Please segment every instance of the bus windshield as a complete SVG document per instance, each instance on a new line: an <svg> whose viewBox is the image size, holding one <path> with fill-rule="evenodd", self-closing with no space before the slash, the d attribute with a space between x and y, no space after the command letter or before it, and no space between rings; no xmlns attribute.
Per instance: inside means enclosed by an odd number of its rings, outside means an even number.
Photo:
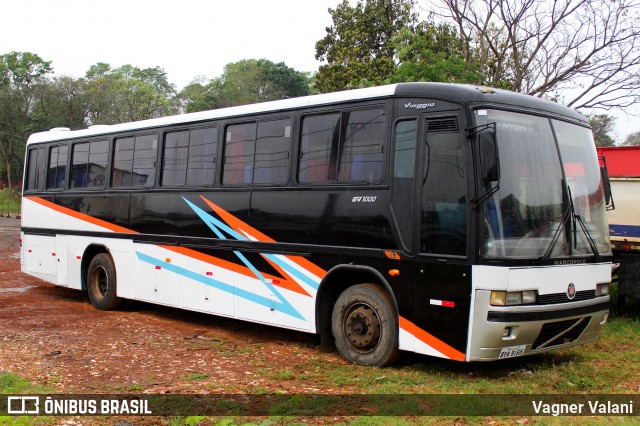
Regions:
<svg viewBox="0 0 640 426"><path fill-rule="evenodd" d="M501 173L498 190L483 204L484 234L481 244L481 255L492 258L562 258L580 256L596 256L610 253L610 247L600 173L595 154L595 146L590 129L569 123L537 116L490 109L475 111L478 126L495 122Z"/></svg>

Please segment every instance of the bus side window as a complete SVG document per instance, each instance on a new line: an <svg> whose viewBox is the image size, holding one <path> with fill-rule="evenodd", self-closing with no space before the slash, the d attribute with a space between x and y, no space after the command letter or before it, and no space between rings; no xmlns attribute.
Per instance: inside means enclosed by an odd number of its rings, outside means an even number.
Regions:
<svg viewBox="0 0 640 426"><path fill-rule="evenodd" d="M396 123L395 132L394 167L392 185L392 205L394 214L396 218L400 234L406 250L411 251L414 239L413 222L415 203L415 170L417 139L417 129L418 123L416 119L410 119Z"/></svg>
<svg viewBox="0 0 640 426"><path fill-rule="evenodd" d="M253 179L253 165L255 148L256 126L256 122L234 125L230 125L226 128L224 157L223 184L228 185L243 185L250 184Z"/></svg>
<svg viewBox="0 0 640 426"><path fill-rule="evenodd" d="M157 142L157 136L154 134L132 137L128 137L116 139L114 157L112 176L112 186L116 187L125 186L137 186L152 187L154 183L156 164Z"/></svg>
<svg viewBox="0 0 640 426"><path fill-rule="evenodd" d="M74 144L72 148L72 160L70 184L70 188L86 188L87 186L88 172L87 167L89 160L90 143L82 143Z"/></svg>
<svg viewBox="0 0 640 426"><path fill-rule="evenodd" d="M49 165L47 177L47 189L62 189L65 187L67 159L68 155L68 146L64 145L60 145L51 147L49 153Z"/></svg>
<svg viewBox="0 0 640 426"><path fill-rule="evenodd" d="M185 130L186 131L170 132L165 135L162 169L161 186L184 186L186 181L189 135L189 131Z"/></svg>
<svg viewBox="0 0 640 426"><path fill-rule="evenodd" d="M153 134L151 135L136 136L135 141L135 148L133 158L133 165L132 186L154 187L156 165L157 151L157 136Z"/></svg>
<svg viewBox="0 0 640 426"><path fill-rule="evenodd" d="M291 144L291 119L268 121L258 123L253 183L260 184L281 184L285 183L288 177L289 164Z"/></svg>
<svg viewBox="0 0 640 426"><path fill-rule="evenodd" d="M362 110L347 112L343 114L346 124L346 131L340 154L338 181L344 182L351 181L360 181L373 182L378 181L382 178L385 134L385 109L374 109L372 110Z"/></svg>
<svg viewBox="0 0 640 426"><path fill-rule="evenodd" d="M336 163L340 132L340 113L336 114L329 114L316 116L304 117L302 124L300 147L300 155L298 175L300 182L307 183L326 182L335 180Z"/></svg>
<svg viewBox="0 0 640 426"><path fill-rule="evenodd" d="M190 186L209 186L214 184L216 157L218 132L216 127L210 127L208 128L201 128L192 130L190 134L189 143L189 148L187 164L187 169L186 184Z"/></svg>
<svg viewBox="0 0 640 426"><path fill-rule="evenodd" d="M88 172L87 188L99 188L104 187L108 160L109 143L108 140L103 140L99 141L95 141L91 142L88 164L87 168Z"/></svg>
<svg viewBox="0 0 640 426"><path fill-rule="evenodd" d="M29 148L28 158L26 188L27 191L37 190L41 190L45 175L46 167L46 152L44 148Z"/></svg>

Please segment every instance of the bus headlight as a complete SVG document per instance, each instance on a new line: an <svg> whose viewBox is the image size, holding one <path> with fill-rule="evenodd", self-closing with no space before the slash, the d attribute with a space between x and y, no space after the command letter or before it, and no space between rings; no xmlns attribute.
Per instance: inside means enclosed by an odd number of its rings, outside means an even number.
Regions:
<svg viewBox="0 0 640 426"><path fill-rule="evenodd" d="M528 290L526 291L517 291L513 292L495 291L491 292L490 304L493 306L511 306L518 305L535 304L537 300L537 291L533 290Z"/></svg>
<svg viewBox="0 0 640 426"><path fill-rule="evenodd" d="M604 283L600 284L597 284L596 287L596 297L605 296L605 295L609 295L609 283Z"/></svg>

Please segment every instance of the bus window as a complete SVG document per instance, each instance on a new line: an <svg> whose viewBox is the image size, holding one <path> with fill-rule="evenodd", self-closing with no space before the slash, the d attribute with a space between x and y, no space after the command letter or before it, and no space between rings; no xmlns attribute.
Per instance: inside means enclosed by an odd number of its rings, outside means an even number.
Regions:
<svg viewBox="0 0 640 426"><path fill-rule="evenodd" d="M87 188L100 188L104 187L108 160L109 143L106 139L101 141L97 141L91 142L88 165L88 177Z"/></svg>
<svg viewBox="0 0 640 426"><path fill-rule="evenodd" d="M187 169L186 184L190 186L202 186L213 185L214 181L218 132L216 127L202 128L192 130L190 134L189 145L189 150L187 164Z"/></svg>
<svg viewBox="0 0 640 426"><path fill-rule="evenodd" d="M172 132L165 135L162 175L161 186L184 186L186 181L188 151L189 135L189 131L180 131L178 132Z"/></svg>
<svg viewBox="0 0 640 426"><path fill-rule="evenodd" d="M251 183L253 178L253 163L255 147L256 122L227 126L225 141L225 157L223 177L223 184L228 185L242 185Z"/></svg>
<svg viewBox="0 0 640 426"><path fill-rule="evenodd" d="M42 189L42 184L44 181L46 162L45 148L34 148L29 150L28 154L27 177L26 186L25 190L29 191L32 190L38 190Z"/></svg>
<svg viewBox="0 0 640 426"><path fill-rule="evenodd" d="M108 152L108 140L74 144L72 150L72 162L70 188L96 188L103 187L106 171Z"/></svg>
<svg viewBox="0 0 640 426"><path fill-rule="evenodd" d="M413 223L415 203L414 187L415 183L415 165L416 157L415 153L417 144L417 120L413 120L401 121L396 124L395 131L395 145L394 168L392 184L392 203L394 214L396 218L400 234L406 250L411 251L413 244Z"/></svg>
<svg viewBox="0 0 640 426"><path fill-rule="evenodd" d="M59 146L54 146L50 148L49 157L49 166L47 178L47 189L63 189L65 186L66 168L68 153L68 147L64 144Z"/></svg>
<svg viewBox="0 0 640 426"><path fill-rule="evenodd" d="M362 181L371 182L380 180L382 176L383 151L385 132L385 113L383 109L344 112L343 117L346 121L346 131L340 152L338 181Z"/></svg>
<svg viewBox="0 0 640 426"><path fill-rule="evenodd" d="M116 187L125 186L137 186L152 187L154 183L155 170L157 146L157 140L156 135L142 135L144 136L129 137L116 139L112 177L112 186Z"/></svg>
<svg viewBox="0 0 640 426"><path fill-rule="evenodd" d="M281 184L287 181L291 144L291 121L287 119L283 120L267 121L258 123L253 183L260 184Z"/></svg>
<svg viewBox="0 0 640 426"><path fill-rule="evenodd" d="M307 183L326 182L335 180L335 174L337 153L339 141L340 124L340 114L328 114L326 115L312 116L304 118L302 124L301 144L300 153L299 170L298 175L300 182Z"/></svg>
<svg viewBox="0 0 640 426"><path fill-rule="evenodd" d="M71 175L70 188L83 188L87 187L87 177L88 179L87 167L89 159L89 153L90 143L84 143L74 144L72 150L72 160Z"/></svg>
<svg viewBox="0 0 640 426"><path fill-rule="evenodd" d="M156 135L145 135L135 137L135 149L133 159L133 164L132 185L135 186L154 187L154 182L156 161L157 145L157 139Z"/></svg>

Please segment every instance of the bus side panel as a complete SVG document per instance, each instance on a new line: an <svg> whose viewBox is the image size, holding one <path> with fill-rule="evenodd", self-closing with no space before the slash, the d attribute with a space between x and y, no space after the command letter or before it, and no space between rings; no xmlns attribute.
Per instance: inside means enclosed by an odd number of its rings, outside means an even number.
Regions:
<svg viewBox="0 0 640 426"><path fill-rule="evenodd" d="M369 188L354 187L353 189L318 188L293 191L289 190L280 190L254 191L251 202L251 225L278 242L297 243L337 246L393 249L397 248L392 229L388 208L388 189L377 186Z"/></svg>
<svg viewBox="0 0 640 426"><path fill-rule="evenodd" d="M22 247L24 255L23 271L51 283L57 283L57 265L55 253L55 236L34 235L25 233L23 238Z"/></svg>
<svg viewBox="0 0 640 426"><path fill-rule="evenodd" d="M236 317L234 273L224 262L228 262L231 252L227 251L223 253L217 250L202 248L195 249L189 248L181 248L179 259L181 268L179 278L180 306L185 309L231 317ZM175 252L167 251L174 254Z"/></svg>
<svg viewBox="0 0 640 426"><path fill-rule="evenodd" d="M155 245L134 243L133 246L136 261L135 274L135 289L136 299L164 305L176 307L180 306L180 296L178 282L179 275L175 272L180 268L179 256L176 254L167 253L167 250Z"/></svg>
<svg viewBox="0 0 640 426"><path fill-rule="evenodd" d="M401 319L400 348L428 355L461 361L465 360L468 335L468 326L470 314L471 267L467 265L448 265L433 263L421 259L416 266L414 283L405 283L406 288L402 293L410 296L398 297L398 302Z"/></svg>

